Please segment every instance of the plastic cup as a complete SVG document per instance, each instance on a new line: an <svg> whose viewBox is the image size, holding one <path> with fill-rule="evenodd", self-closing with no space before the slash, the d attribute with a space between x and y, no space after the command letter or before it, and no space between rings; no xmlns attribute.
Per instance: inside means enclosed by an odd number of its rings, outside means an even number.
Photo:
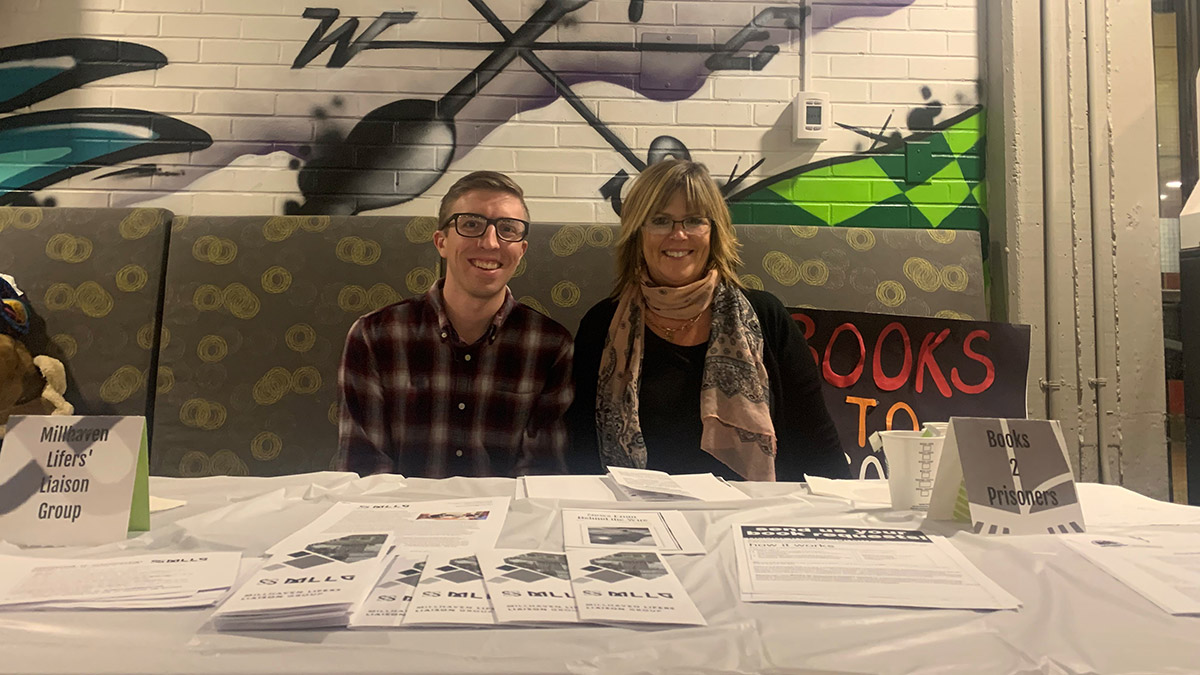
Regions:
<svg viewBox="0 0 1200 675"><path fill-rule="evenodd" d="M928 431L933 436L945 436L948 430L949 422L925 422L923 425L923 431Z"/></svg>
<svg viewBox="0 0 1200 675"><path fill-rule="evenodd" d="M879 432L888 469L888 481L893 509L925 511L929 508L933 487L945 437L941 436L924 436L924 431L887 431Z"/></svg>

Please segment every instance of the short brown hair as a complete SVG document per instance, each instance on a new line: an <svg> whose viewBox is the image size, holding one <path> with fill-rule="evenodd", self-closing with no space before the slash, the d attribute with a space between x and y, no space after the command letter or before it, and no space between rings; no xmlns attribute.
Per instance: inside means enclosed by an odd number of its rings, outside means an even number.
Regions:
<svg viewBox="0 0 1200 675"><path fill-rule="evenodd" d="M619 297L628 287L639 284L645 264L642 249L642 227L648 218L661 211L677 192L682 191L689 210L704 214L712 220L709 259L705 268L717 270L721 280L737 287L743 286L736 271L742 264L739 254L740 247L732 223L731 215L719 188L703 164L686 160L664 160L646 168L633 182L623 202L621 212L621 226L617 244L617 280L612 296Z"/></svg>
<svg viewBox="0 0 1200 675"><path fill-rule="evenodd" d="M513 195L519 199L528 220L529 216L529 210L524 198L524 193L521 187L508 176L502 173L493 171L475 171L463 177L454 183L447 191L440 203L438 218L438 224L439 230L445 228L455 202L466 193L474 191L482 191L499 192Z"/></svg>

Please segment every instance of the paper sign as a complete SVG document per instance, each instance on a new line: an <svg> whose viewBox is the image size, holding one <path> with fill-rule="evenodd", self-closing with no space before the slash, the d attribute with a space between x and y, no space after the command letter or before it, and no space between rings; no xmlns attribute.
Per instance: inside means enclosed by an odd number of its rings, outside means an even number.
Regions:
<svg viewBox="0 0 1200 675"><path fill-rule="evenodd" d="M124 539L128 530L149 530L147 435L145 417L99 416L12 416L0 452L0 539L20 545L47 546L100 544Z"/></svg>
<svg viewBox="0 0 1200 675"><path fill-rule="evenodd" d="M969 519L976 533L997 534L1026 534L1084 532L1084 522L1064 441L1058 421L1013 419L951 417L935 482L929 512L931 518L937 520Z"/></svg>

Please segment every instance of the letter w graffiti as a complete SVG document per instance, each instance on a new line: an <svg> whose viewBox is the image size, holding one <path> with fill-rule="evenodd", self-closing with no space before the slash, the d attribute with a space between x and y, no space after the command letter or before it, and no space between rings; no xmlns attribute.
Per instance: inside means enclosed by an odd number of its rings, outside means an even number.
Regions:
<svg viewBox="0 0 1200 675"><path fill-rule="evenodd" d="M360 52L372 47L371 42L388 28L394 25L410 23L416 16L416 11L403 11L385 12L372 22L366 30L351 42L351 38L359 25L358 17L351 17L330 33L331 28L340 15L340 10L329 8L307 8L303 14L303 18L316 19L320 22L292 64L293 69L303 68L332 45L336 43L326 68L341 68Z"/></svg>

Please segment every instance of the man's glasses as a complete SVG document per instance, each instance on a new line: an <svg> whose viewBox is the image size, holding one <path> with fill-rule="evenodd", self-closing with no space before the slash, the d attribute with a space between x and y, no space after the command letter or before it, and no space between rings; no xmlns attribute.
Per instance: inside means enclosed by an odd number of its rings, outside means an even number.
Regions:
<svg viewBox="0 0 1200 675"><path fill-rule="evenodd" d="M653 234L667 234L673 231L676 224L682 224L684 231L688 234L704 234L710 230L712 223L710 218L699 216L690 216L676 220L661 214L649 218L644 225L644 229Z"/></svg>
<svg viewBox="0 0 1200 675"><path fill-rule="evenodd" d="M518 242L524 240L528 232L529 222L514 218L501 218L489 219L479 214L465 213L453 214L445 223L452 226L461 237L474 238L482 237L490 224L495 226L496 234L499 239L509 242Z"/></svg>

